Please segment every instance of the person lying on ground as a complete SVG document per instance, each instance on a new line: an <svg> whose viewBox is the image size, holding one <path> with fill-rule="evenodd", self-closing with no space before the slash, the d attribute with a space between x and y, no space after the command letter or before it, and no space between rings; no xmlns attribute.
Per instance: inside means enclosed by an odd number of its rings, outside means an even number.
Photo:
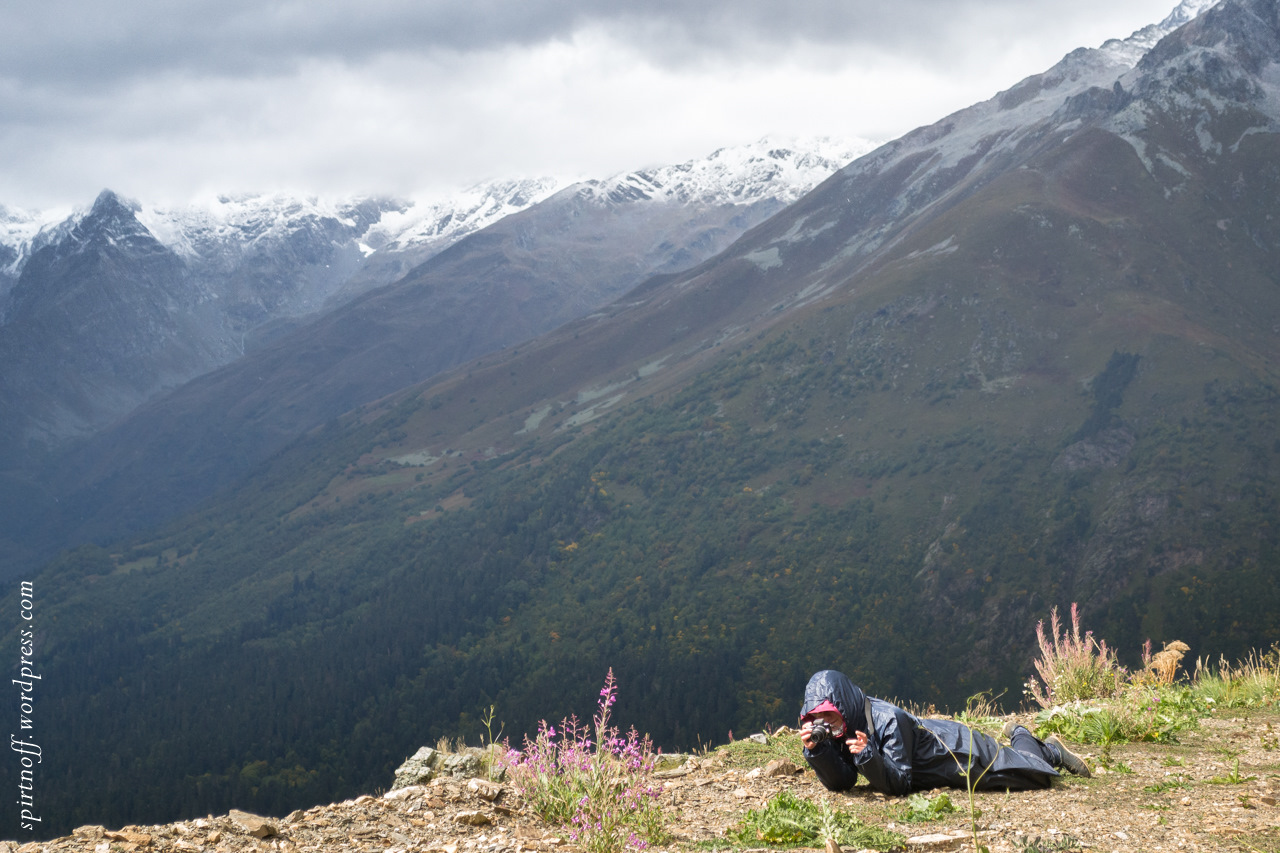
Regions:
<svg viewBox="0 0 1280 853"><path fill-rule="evenodd" d="M807 685L800 718L804 755L826 789L843 792L855 786L860 772L875 791L896 796L940 787L967 788L967 779L972 778L974 790L1025 790L1049 788L1060 767L1082 777L1091 775L1084 761L1069 751L1055 734L1045 741L1037 739L1024 727L1011 723L1004 730L1012 745L1003 748L994 738L951 720L921 719L887 701L866 696L847 676L832 669L815 673Z"/></svg>

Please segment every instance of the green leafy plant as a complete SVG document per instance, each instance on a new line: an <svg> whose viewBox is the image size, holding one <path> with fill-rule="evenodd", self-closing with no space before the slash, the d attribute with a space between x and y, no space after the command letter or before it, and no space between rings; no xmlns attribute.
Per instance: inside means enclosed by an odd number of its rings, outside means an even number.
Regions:
<svg viewBox="0 0 1280 853"><path fill-rule="evenodd" d="M825 802L819 805L784 790L768 801L763 808L749 810L727 836L741 846L804 847L822 846L828 838L842 846L859 847L886 851L903 845L904 836L864 824L856 816L833 808Z"/></svg>
<svg viewBox="0 0 1280 853"><path fill-rule="evenodd" d="M484 767L487 778L494 780L500 779L504 773L496 740L502 736L505 724L500 723L497 735L492 732L496 706L491 704L486 713L480 720L485 729L487 734L481 736L482 745L485 749Z"/></svg>
<svg viewBox="0 0 1280 853"><path fill-rule="evenodd" d="M657 798L662 788L651 780L654 756L649 738L639 736L633 727L624 738L610 722L611 709L617 698L617 684L610 668L590 730L572 717L562 720L560 730L543 722L533 740L526 737L522 751L510 750L504 760L516 787L534 812L545 820L564 827L569 838L590 853L612 853L623 848L642 849L665 838L664 822Z"/></svg>
<svg viewBox="0 0 1280 853"><path fill-rule="evenodd" d="M1019 849L1019 853L1066 853L1066 851L1080 851L1085 850L1082 842L1070 835L1063 835L1057 838L1045 839L1039 837L1026 840Z"/></svg>
<svg viewBox="0 0 1280 853"><path fill-rule="evenodd" d="M1258 777L1252 775L1248 776L1242 776L1239 772L1239 759L1235 758L1232 770L1227 774L1210 778L1206 781L1212 784L1242 784L1248 781L1254 780Z"/></svg>
<svg viewBox="0 0 1280 853"><path fill-rule="evenodd" d="M1185 777L1177 776L1173 776L1165 780L1144 787L1143 790L1149 793L1164 793L1173 790L1184 788L1190 788L1191 784Z"/></svg>
<svg viewBox="0 0 1280 853"><path fill-rule="evenodd" d="M907 822L923 822L937 820L948 814L958 811L948 794L944 792L932 797L919 793L910 795L901 815L901 819Z"/></svg>

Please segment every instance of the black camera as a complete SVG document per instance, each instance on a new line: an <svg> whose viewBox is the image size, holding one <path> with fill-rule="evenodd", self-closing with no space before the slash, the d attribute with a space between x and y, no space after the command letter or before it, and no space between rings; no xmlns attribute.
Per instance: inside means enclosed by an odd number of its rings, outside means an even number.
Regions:
<svg viewBox="0 0 1280 853"><path fill-rule="evenodd" d="M826 721L820 720L815 720L812 725L809 735L809 741L812 746L816 746L832 737L833 734L830 726Z"/></svg>

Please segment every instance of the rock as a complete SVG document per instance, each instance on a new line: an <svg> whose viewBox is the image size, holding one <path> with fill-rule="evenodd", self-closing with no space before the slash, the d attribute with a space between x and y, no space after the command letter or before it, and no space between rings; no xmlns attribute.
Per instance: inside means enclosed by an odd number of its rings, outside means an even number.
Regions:
<svg viewBox="0 0 1280 853"><path fill-rule="evenodd" d="M138 832L135 828L127 827L119 831L112 831L104 832L103 837L109 841L121 842L141 846L149 846L152 842L152 836L147 833Z"/></svg>
<svg viewBox="0 0 1280 853"><path fill-rule="evenodd" d="M248 834L259 839L275 836L279 833L275 824L268 819L257 815L233 809L227 814L231 821Z"/></svg>
<svg viewBox="0 0 1280 853"><path fill-rule="evenodd" d="M1277 803L1277 796L1267 794L1260 797L1260 801L1264 804L1271 806L1275 806Z"/></svg>
<svg viewBox="0 0 1280 853"><path fill-rule="evenodd" d="M103 838L106 831L104 826L99 825L86 825L77 828L72 831L72 836L81 840L95 840Z"/></svg>
<svg viewBox="0 0 1280 853"><path fill-rule="evenodd" d="M826 853L842 853L840 846L838 844L834 838L827 838L825 846Z"/></svg>
<svg viewBox="0 0 1280 853"><path fill-rule="evenodd" d="M951 833L936 833L908 838L905 843L909 850L948 850L956 847L968 837L964 832L953 832Z"/></svg>
<svg viewBox="0 0 1280 853"><path fill-rule="evenodd" d="M404 762L395 772L395 777L391 791L412 786L420 786L432 781L444 759L440 752L430 747L424 746Z"/></svg>
<svg viewBox="0 0 1280 853"><path fill-rule="evenodd" d="M484 826L492 824L492 820L486 813L479 811L459 811L454 817L455 822L460 824L474 826Z"/></svg>
<svg viewBox="0 0 1280 853"><path fill-rule="evenodd" d="M802 769L789 760L784 758L780 758L769 762L763 769L763 775L770 778L794 775L801 772Z"/></svg>
<svg viewBox="0 0 1280 853"><path fill-rule="evenodd" d="M664 753L654 757L653 771L668 771L683 767L695 759L691 754L673 753Z"/></svg>
<svg viewBox="0 0 1280 853"><path fill-rule="evenodd" d="M502 786L490 781L478 778L473 778L468 782L467 789L484 799L491 802L497 799L503 790Z"/></svg>
<svg viewBox="0 0 1280 853"><path fill-rule="evenodd" d="M484 751L470 746L460 753L446 755L440 766L440 772L445 775L457 777L474 777L482 774Z"/></svg>
<svg viewBox="0 0 1280 853"><path fill-rule="evenodd" d="M745 740L754 742L763 745L767 745L768 741L768 737L762 733L757 733L748 736Z"/></svg>
<svg viewBox="0 0 1280 853"><path fill-rule="evenodd" d="M732 792L732 796L739 799L744 799L752 796L750 791L741 787L736 789Z"/></svg>
<svg viewBox="0 0 1280 853"><path fill-rule="evenodd" d="M422 785L413 785L408 787L398 788L394 788L383 795L383 799L399 801L425 795L428 789Z"/></svg>

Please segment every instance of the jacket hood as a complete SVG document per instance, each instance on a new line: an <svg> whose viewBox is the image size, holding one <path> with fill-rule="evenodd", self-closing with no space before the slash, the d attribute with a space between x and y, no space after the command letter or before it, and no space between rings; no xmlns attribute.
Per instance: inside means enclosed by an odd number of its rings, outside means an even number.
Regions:
<svg viewBox="0 0 1280 853"><path fill-rule="evenodd" d="M847 731L866 730L865 715L865 697L862 691L844 674L834 670L823 670L813 675L807 684L801 715L802 719L825 701L831 702L838 710L845 722Z"/></svg>

